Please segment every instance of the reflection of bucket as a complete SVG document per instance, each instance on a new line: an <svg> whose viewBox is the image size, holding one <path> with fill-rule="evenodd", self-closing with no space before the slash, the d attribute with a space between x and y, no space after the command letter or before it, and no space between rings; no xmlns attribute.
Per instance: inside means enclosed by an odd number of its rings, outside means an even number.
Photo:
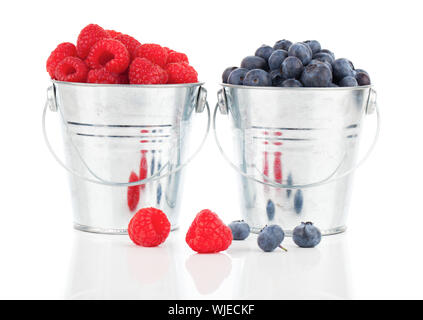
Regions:
<svg viewBox="0 0 423 320"><path fill-rule="evenodd" d="M66 164L62 163L54 153L55 159L71 173L70 178L75 228L86 231L105 233L126 233L128 222L137 209L144 207L155 207L165 211L174 229L177 225L179 204L179 190L182 177L182 169L194 156L187 157L187 146L193 111L202 112L207 103L205 90L200 84L136 86L132 85L100 85L54 82L53 87L49 88L43 123L46 139L45 122L46 108L59 111L64 135ZM46 138L48 148L52 151L50 144Z"/></svg>
<svg viewBox="0 0 423 320"><path fill-rule="evenodd" d="M216 127L216 116L218 108L225 114L229 112L233 129L237 154L237 164L230 163L242 176L242 212L246 221L256 230L267 224L279 224L287 230L289 235L294 227L302 221L312 221L321 229L323 234L331 234L344 231L352 185L353 172L362 162L357 163L358 144L362 127L363 116L376 108L375 93L371 86L350 88L266 88L225 85L219 92L218 101L214 115ZM215 132L216 141L225 158L230 161L223 151ZM374 147L379 130L379 120L377 134L370 150ZM369 151L363 160L369 155Z"/></svg>

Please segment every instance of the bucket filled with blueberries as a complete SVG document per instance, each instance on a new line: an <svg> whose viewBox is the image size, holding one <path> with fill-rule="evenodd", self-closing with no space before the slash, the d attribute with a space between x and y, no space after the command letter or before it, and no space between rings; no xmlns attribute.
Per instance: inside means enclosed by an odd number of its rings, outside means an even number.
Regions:
<svg viewBox="0 0 423 320"><path fill-rule="evenodd" d="M218 92L218 101L214 114L214 127L216 141L223 156L240 175L241 209L245 221L256 231L267 225L279 224L289 236L293 229L302 222L311 221L320 228L323 235L345 232L349 204L352 190L353 173L367 158L375 146L379 132L379 113L376 103L376 93L371 83L369 74L362 69L356 69L350 60L343 58L337 58L333 52L322 48L319 42L315 40L294 43L287 40L279 40L273 46L263 45L253 55L243 58L239 67L229 67L222 74L222 87ZM377 116L377 127L373 142L363 157L358 155L364 117L375 112ZM220 141L217 125L217 114L220 109L220 114L227 115L230 121L235 151L230 157Z"/></svg>

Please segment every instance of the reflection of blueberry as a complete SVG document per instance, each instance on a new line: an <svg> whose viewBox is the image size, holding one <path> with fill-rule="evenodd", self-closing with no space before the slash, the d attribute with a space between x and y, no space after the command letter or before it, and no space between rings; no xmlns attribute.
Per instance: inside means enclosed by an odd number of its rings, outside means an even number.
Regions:
<svg viewBox="0 0 423 320"><path fill-rule="evenodd" d="M268 220L273 220L275 215L275 207L273 201L269 199L267 203L266 209L267 217L268 215Z"/></svg>
<svg viewBox="0 0 423 320"><path fill-rule="evenodd" d="M287 51L289 50L289 48L292 44L292 42L284 39L285 40L280 40L275 43L273 47L273 49L277 50L280 49Z"/></svg>
<svg viewBox="0 0 423 320"><path fill-rule="evenodd" d="M229 224L229 228L231 229L233 237L233 240L244 240L249 236L250 232L250 228L248 224L246 222L242 221L234 221Z"/></svg>
<svg viewBox="0 0 423 320"><path fill-rule="evenodd" d="M302 83L299 81L295 79L289 79L285 80L282 84L283 87L303 87Z"/></svg>
<svg viewBox="0 0 423 320"><path fill-rule="evenodd" d="M245 76L248 71L248 69L242 68L237 68L231 72L228 78L228 82L229 84L238 85L242 85Z"/></svg>
<svg viewBox="0 0 423 320"><path fill-rule="evenodd" d="M298 78L300 77L302 72L303 72L304 67L300 59L296 57L292 56L290 56L283 61L282 66L282 74L285 79L291 79Z"/></svg>
<svg viewBox="0 0 423 320"><path fill-rule="evenodd" d="M273 48L267 45L263 45L257 49L255 53L256 56L261 57L267 61L273 52L274 50Z"/></svg>
<svg viewBox="0 0 423 320"><path fill-rule="evenodd" d="M355 70L356 72L355 77L359 86L371 85L371 81L369 76L367 72L361 69L357 69Z"/></svg>
<svg viewBox="0 0 423 320"><path fill-rule="evenodd" d="M301 225L297 226L293 231L293 240L299 247L306 248L311 248L316 246L320 243L321 239L321 231L310 222L305 222L307 223L302 222Z"/></svg>
<svg viewBox="0 0 423 320"><path fill-rule="evenodd" d="M244 58L241 63L241 68L244 68L249 70L256 69L268 70L268 65L266 60L261 57L255 56L248 56Z"/></svg>
<svg viewBox="0 0 423 320"><path fill-rule="evenodd" d="M282 86L284 79L282 73L279 69L274 69L276 70L272 70L269 74L271 78L272 84L272 86L277 86L275 87Z"/></svg>
<svg viewBox="0 0 423 320"><path fill-rule="evenodd" d="M270 252L277 248L282 242L284 238L284 232L280 226L276 225L270 225L262 229L257 239L258 245L262 250L266 252Z"/></svg>
<svg viewBox="0 0 423 320"><path fill-rule="evenodd" d="M294 199L294 208L296 213L299 214L301 213L303 206L303 194L301 189L298 189L295 194Z"/></svg>
<svg viewBox="0 0 423 320"><path fill-rule="evenodd" d="M320 51L321 50L321 46L319 42L315 40L308 40L303 42L309 45L311 49L313 54L314 54Z"/></svg>
<svg viewBox="0 0 423 320"><path fill-rule="evenodd" d="M161 184L159 184L157 188L157 192L156 197L157 205L159 205L161 201L162 191Z"/></svg>
<svg viewBox="0 0 423 320"><path fill-rule="evenodd" d="M293 184L292 174L290 172L287 179L287 185L292 186ZM288 199L289 198L290 198L291 193L292 191L291 189L287 189L286 191Z"/></svg>
<svg viewBox="0 0 423 320"><path fill-rule="evenodd" d="M266 71L259 69L254 69L249 71L248 71L244 78L243 85L250 86L270 86L272 85L272 81L270 75Z"/></svg>
<svg viewBox="0 0 423 320"><path fill-rule="evenodd" d="M333 70L333 76L336 81L339 81L348 76L354 76L354 73L352 65L349 60L343 58L335 60L332 64Z"/></svg>
<svg viewBox="0 0 423 320"><path fill-rule="evenodd" d="M312 53L310 47L303 43L296 43L292 45L291 45L288 51L289 56L294 56L300 59L303 65L307 65L312 59Z"/></svg>
<svg viewBox="0 0 423 320"><path fill-rule="evenodd" d="M309 64L304 70L301 76L301 81L305 87L328 87L332 80L332 74L329 68L323 63L321 64Z"/></svg>
<svg viewBox="0 0 423 320"><path fill-rule="evenodd" d="M235 70L236 69L238 68L236 67L229 67L225 69L222 75L222 82L224 83L228 83L228 78L231 72Z"/></svg>
<svg viewBox="0 0 423 320"><path fill-rule="evenodd" d="M342 87L353 87L358 86L358 84L356 78L352 76L348 76L339 81L339 86Z"/></svg>
<svg viewBox="0 0 423 320"><path fill-rule="evenodd" d="M283 61L288 57L288 52L284 50L279 49L274 51L273 52L269 58L268 63L270 71L271 70L280 69Z"/></svg>

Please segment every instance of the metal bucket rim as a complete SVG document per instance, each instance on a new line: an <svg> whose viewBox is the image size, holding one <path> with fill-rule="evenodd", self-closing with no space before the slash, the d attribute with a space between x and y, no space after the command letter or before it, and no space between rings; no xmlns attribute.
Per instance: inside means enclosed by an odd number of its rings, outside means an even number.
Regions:
<svg viewBox="0 0 423 320"><path fill-rule="evenodd" d="M135 88L133 89L140 88L153 88L157 89L180 88L188 88L192 87L203 86L206 82L189 83L179 84L159 84L161 85L153 84L144 85L126 84L106 84L88 83L70 82L54 80L51 80L54 85L67 86L89 87L104 88Z"/></svg>
<svg viewBox="0 0 423 320"><path fill-rule="evenodd" d="M243 89L248 90L252 89L256 90L285 91L293 90L294 91L353 91L369 89L373 88L373 85L360 86L354 87L275 87L265 86L267 87L259 86L254 86L236 85L223 83L219 83L222 87L238 89Z"/></svg>

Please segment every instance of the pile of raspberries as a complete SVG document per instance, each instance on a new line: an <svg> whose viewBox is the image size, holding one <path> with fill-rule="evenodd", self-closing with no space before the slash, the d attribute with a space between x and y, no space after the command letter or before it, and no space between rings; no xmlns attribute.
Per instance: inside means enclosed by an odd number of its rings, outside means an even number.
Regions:
<svg viewBox="0 0 423 320"><path fill-rule="evenodd" d="M68 42L59 44L49 57L46 64L47 71L52 79L62 81L71 82L113 84L167 84L194 83L198 82L197 72L189 63L188 56L157 44L142 44L133 37L113 30L106 30L95 24L90 24L82 29L78 37L76 45Z"/></svg>

